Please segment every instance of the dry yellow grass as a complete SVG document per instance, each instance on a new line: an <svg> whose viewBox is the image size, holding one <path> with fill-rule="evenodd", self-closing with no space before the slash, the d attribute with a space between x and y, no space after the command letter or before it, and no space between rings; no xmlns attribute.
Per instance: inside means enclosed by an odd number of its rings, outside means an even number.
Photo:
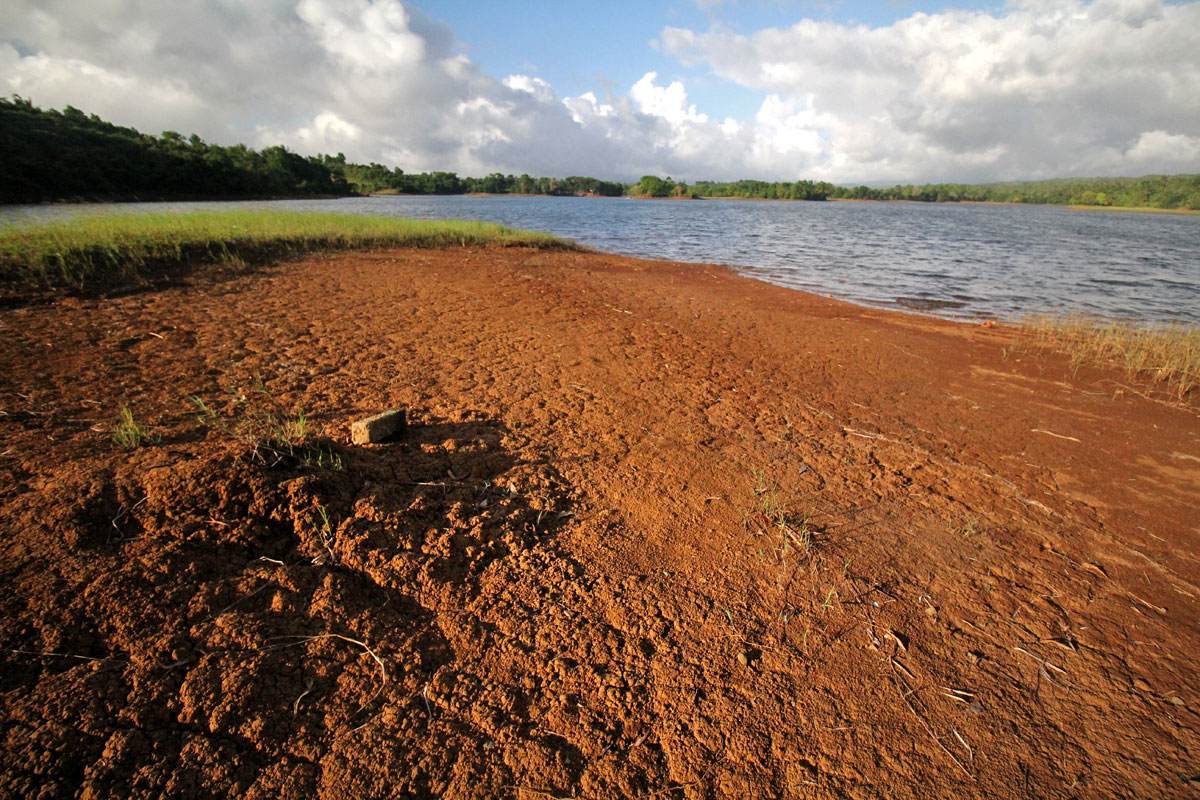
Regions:
<svg viewBox="0 0 1200 800"><path fill-rule="evenodd" d="M1123 370L1130 379L1147 384L1179 402L1194 402L1197 398L1196 387L1200 385L1200 328L1177 325L1157 327L1139 326L1128 322L1100 320L1085 316L1064 317L1033 317L1021 323L1018 329L1021 341L1030 345L1048 348L1067 355L1076 369L1086 365L1116 367Z"/></svg>

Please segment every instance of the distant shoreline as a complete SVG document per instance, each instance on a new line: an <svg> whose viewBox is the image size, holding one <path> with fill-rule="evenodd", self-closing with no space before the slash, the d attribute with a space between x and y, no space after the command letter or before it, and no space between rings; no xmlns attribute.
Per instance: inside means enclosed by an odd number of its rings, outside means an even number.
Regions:
<svg viewBox="0 0 1200 800"><path fill-rule="evenodd" d="M684 200L726 200L756 202L819 203L906 203L920 205L961 205L1018 206L1062 208L1079 211L1098 211L1161 214L1200 215L1200 210L1181 208L1134 207L1046 203L1018 203L985 200L929 201L898 199L842 198L827 198L823 200L725 196L666 197L653 197L641 195L626 195L619 197L610 197L596 194L562 195L514 193L488 193L478 192L453 195L437 195L404 193L392 191L382 191L364 195L371 197L448 197L455 196L481 198L498 197L541 197L548 198L571 197L598 199L628 199L673 201Z"/></svg>
<svg viewBox="0 0 1200 800"><path fill-rule="evenodd" d="M1180 208L1165 208L1143 207L1078 205L1068 205L1064 207L1074 210L1085 211L1116 212L1122 212L1154 214L1200 215L1200 210Z"/></svg>

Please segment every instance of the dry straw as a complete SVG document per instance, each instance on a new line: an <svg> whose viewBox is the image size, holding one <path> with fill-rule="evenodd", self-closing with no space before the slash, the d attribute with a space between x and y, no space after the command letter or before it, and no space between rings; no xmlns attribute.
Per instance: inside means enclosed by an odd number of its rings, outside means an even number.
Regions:
<svg viewBox="0 0 1200 800"><path fill-rule="evenodd" d="M1124 371L1130 380L1146 384L1176 402L1194 402L1197 398L1196 388L1200 383L1200 328L1183 326L1146 327L1123 321L1107 321L1085 316L1033 317L1020 324L1019 333L1026 342L1065 354L1076 371L1085 366L1115 367Z"/></svg>

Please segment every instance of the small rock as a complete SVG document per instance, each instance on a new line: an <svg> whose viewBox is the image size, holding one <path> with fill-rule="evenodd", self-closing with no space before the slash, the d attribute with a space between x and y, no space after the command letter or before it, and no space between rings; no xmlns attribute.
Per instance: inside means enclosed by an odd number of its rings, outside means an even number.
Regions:
<svg viewBox="0 0 1200 800"><path fill-rule="evenodd" d="M1177 706L1185 706L1185 701L1180 697L1176 696L1172 696L1168 699L1171 703Z"/></svg>
<svg viewBox="0 0 1200 800"><path fill-rule="evenodd" d="M746 652L739 652L737 656L737 660L740 665L744 666L748 666L749 662L749 658Z"/></svg>
<svg viewBox="0 0 1200 800"><path fill-rule="evenodd" d="M407 423L405 409L391 409L371 417L353 422L351 426L351 439L354 444L378 443L395 437L404 431Z"/></svg>

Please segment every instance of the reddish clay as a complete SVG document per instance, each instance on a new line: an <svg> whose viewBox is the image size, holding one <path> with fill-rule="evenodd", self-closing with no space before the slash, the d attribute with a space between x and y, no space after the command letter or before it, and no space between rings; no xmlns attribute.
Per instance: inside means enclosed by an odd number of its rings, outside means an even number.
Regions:
<svg viewBox="0 0 1200 800"><path fill-rule="evenodd" d="M208 279L109 299L64 299L0 312L2 659L0 794L11 797L263 798L1194 797L1199 783L1200 427L1195 412L1143 396L1117 373L1072 370L1063 359L1017 349L1010 331L869 310L744 279L718 267L520 250L442 250L321 256L222 281ZM349 423L389 408L408 408L409 428L396 443L351 445ZM151 434L136 450L118 449L111 434L124 404ZM300 409L307 415L303 441L289 451L275 434Z"/></svg>

